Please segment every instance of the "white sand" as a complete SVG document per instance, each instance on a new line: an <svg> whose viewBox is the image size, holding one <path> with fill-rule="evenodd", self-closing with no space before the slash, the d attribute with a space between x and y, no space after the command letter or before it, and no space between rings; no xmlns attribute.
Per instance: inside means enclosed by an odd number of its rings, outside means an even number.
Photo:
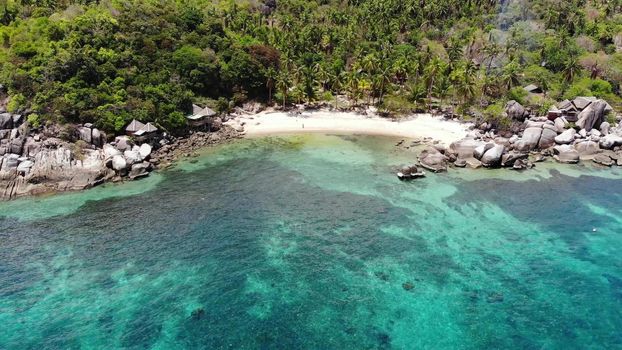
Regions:
<svg viewBox="0 0 622 350"><path fill-rule="evenodd" d="M446 120L441 117L434 117L429 114L419 114L396 121L376 116L366 116L350 112L312 111L306 111L297 116L281 112L264 112L250 116L238 116L235 123L245 122L244 128L248 136L256 136L278 134L287 134L313 132L379 135L394 136L408 138L431 138L447 145L466 136L469 124Z"/></svg>

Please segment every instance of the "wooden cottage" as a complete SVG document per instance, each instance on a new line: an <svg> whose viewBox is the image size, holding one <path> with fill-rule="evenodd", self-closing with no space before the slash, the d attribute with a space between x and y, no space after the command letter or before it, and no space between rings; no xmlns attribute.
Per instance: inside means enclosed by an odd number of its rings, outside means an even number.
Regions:
<svg viewBox="0 0 622 350"><path fill-rule="evenodd" d="M195 128L201 128L209 127L213 117L214 117L218 114L216 112L208 107L202 108L196 105L193 105L193 114L186 117L189 126Z"/></svg>
<svg viewBox="0 0 622 350"><path fill-rule="evenodd" d="M149 122L150 123L145 124L140 130L136 131L133 135L136 139L138 141L144 142L152 140L156 138L158 134L159 129Z"/></svg>

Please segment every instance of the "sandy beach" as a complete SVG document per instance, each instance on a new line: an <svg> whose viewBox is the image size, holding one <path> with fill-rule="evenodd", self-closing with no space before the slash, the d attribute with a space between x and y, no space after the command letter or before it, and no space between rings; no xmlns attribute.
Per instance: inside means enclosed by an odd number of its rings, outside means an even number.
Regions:
<svg viewBox="0 0 622 350"><path fill-rule="evenodd" d="M274 112L268 111L253 115L237 117L235 123L244 123L245 135L252 136L259 136L277 134L316 132L345 133L394 136L408 138L431 138L445 144L461 139L467 135L469 124L446 120L441 117L436 117L429 114L418 114L403 118L397 121L373 115L363 115L351 112L305 111L297 115L284 112Z"/></svg>

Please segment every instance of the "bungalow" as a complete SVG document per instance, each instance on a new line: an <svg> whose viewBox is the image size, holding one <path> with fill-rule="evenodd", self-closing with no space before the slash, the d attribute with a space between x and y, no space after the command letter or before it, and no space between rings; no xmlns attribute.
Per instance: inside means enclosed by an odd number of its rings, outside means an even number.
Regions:
<svg viewBox="0 0 622 350"><path fill-rule="evenodd" d="M149 123L145 124L142 128L134 133L133 136L136 137L137 141L145 142L153 139L157 136L158 130L158 128L153 125L153 124L149 122Z"/></svg>
<svg viewBox="0 0 622 350"><path fill-rule="evenodd" d="M140 130L145 127L145 124L135 119L126 127L125 131L128 136L133 136L134 134Z"/></svg>
<svg viewBox="0 0 622 350"><path fill-rule="evenodd" d="M208 107L202 108L198 106L193 104L193 114L186 117L188 124L192 127L204 127L210 124L213 117L218 114L213 110Z"/></svg>

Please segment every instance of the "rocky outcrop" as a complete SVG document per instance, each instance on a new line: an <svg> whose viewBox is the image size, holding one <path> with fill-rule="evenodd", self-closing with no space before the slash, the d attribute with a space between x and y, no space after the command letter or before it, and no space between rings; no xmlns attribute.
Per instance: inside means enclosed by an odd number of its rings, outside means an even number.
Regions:
<svg viewBox="0 0 622 350"><path fill-rule="evenodd" d="M103 153L98 150L85 150L83 156L79 160L75 158L72 151L59 141L59 147L43 147L32 159L11 155L5 156L2 169L0 173L0 198L8 199L20 196L59 191L77 190L92 187L102 182L112 174L107 171L103 163Z"/></svg>
<svg viewBox="0 0 622 350"><path fill-rule="evenodd" d="M485 142L471 138L467 138L454 142L450 145L449 149L452 153L456 154L458 159L467 159L473 157L474 152L476 148L485 144Z"/></svg>
<svg viewBox="0 0 622 350"><path fill-rule="evenodd" d="M505 113L511 118L522 122L523 121L529 116L529 112L519 103L517 101L511 100L507 102L505 109Z"/></svg>
<svg viewBox="0 0 622 350"><path fill-rule="evenodd" d="M545 149L555 145L555 139L557 136L557 132L554 123L549 121L543 122L538 122L528 121L522 136L519 140L515 142L514 147L517 150L521 152L526 152L538 149Z"/></svg>
<svg viewBox="0 0 622 350"><path fill-rule="evenodd" d="M580 160L580 154L572 146L568 145L562 145L554 147L555 154L554 159L561 163L572 164L577 164Z"/></svg>
<svg viewBox="0 0 622 350"><path fill-rule="evenodd" d="M420 153L419 159L420 165L426 169L437 173L446 171L448 166L448 161L447 157L433 147L429 147L429 148Z"/></svg>
<svg viewBox="0 0 622 350"><path fill-rule="evenodd" d="M576 123L577 126L589 132L594 128L599 128L604 121L605 109L607 107L607 103L602 100L597 100L591 103L580 112L578 116L578 120Z"/></svg>
<svg viewBox="0 0 622 350"><path fill-rule="evenodd" d="M92 187L109 180L137 179L148 175L150 171L164 160L169 164L176 158L188 152L190 148L197 148L220 143L240 136L229 127L223 125L217 133L196 133L187 138L178 139L168 145L166 139L161 143L135 145L129 136L118 136L113 143L106 143L106 135L89 124L61 127L54 125L32 132L21 116L2 113L0 117L0 199L9 199L21 196L53 192L76 190ZM64 131L75 143L57 138ZM160 152L154 156L154 150L158 147Z"/></svg>
<svg viewBox="0 0 622 350"><path fill-rule="evenodd" d="M493 167L499 165L501 161L502 156L505 150L505 146L496 144L488 150L487 150L480 160L485 167Z"/></svg>
<svg viewBox="0 0 622 350"><path fill-rule="evenodd" d="M615 134L608 134L600 139L599 144L601 148L609 150L612 149L617 146L622 146L622 136L619 136Z"/></svg>
<svg viewBox="0 0 622 350"><path fill-rule="evenodd" d="M558 144L570 144L575 141L576 130L572 129L568 129L563 132L559 135L554 138L554 141Z"/></svg>

